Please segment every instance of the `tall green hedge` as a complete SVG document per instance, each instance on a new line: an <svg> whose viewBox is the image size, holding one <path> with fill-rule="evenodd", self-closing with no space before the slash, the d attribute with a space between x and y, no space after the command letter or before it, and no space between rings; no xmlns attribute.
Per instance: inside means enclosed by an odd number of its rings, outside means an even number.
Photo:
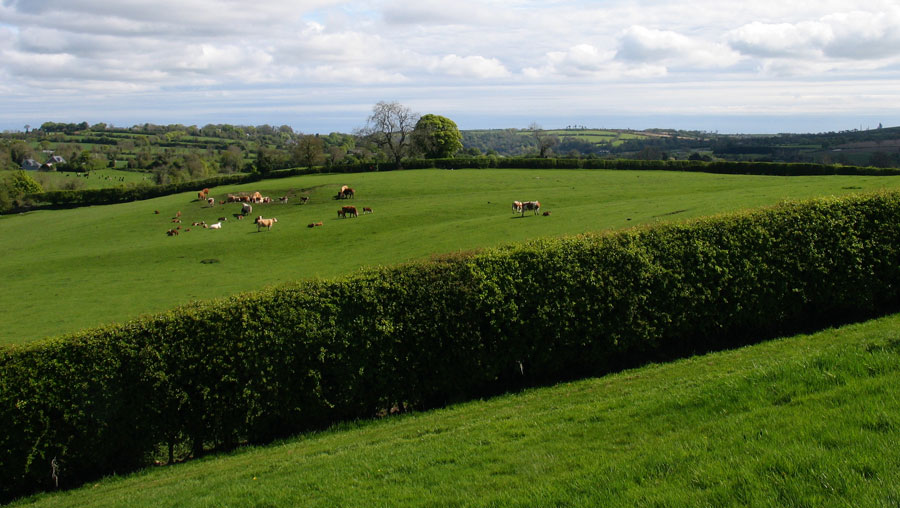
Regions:
<svg viewBox="0 0 900 508"><path fill-rule="evenodd" d="M136 469L167 448L181 454L249 442L259 443L347 419L368 417L395 406L422 409L522 386L598 374L637 363L742 344L765 337L870 316L896 307L900 290L900 193L884 193L786 204L757 211L626 231L543 240L395 267L372 269L339 279L296 282L286 286L183 307L116 326L90 330L36 344L0 349L0 501L52 486L50 461L58 461L60 486L69 487L105 474Z"/></svg>

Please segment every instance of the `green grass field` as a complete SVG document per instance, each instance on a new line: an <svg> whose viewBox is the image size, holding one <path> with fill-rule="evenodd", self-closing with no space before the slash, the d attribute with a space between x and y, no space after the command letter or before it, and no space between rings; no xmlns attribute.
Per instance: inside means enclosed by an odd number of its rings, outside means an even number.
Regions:
<svg viewBox="0 0 900 508"><path fill-rule="evenodd" d="M625 140L640 139L645 139L649 136L640 133L591 129L575 129L569 130L565 129L545 130L546 134L554 135L561 139L567 137L572 137L587 141L594 143L609 143L613 146L620 146ZM531 135L530 131L523 131L523 134Z"/></svg>
<svg viewBox="0 0 900 508"><path fill-rule="evenodd" d="M30 173L31 176L41 183L45 190L65 188L65 185L71 181L78 181L78 188L90 189L116 187L142 183L153 184L155 179L151 173L110 169L103 169L81 174L70 172L40 172Z"/></svg>
<svg viewBox="0 0 900 508"><path fill-rule="evenodd" d="M0 216L0 237L5 241L0 263L5 288L0 294L0 344L21 343L165 310L194 300L209 299L310 277L333 277L352 272L362 266L394 264L460 250L467 250L536 238L629 227L774 204L782 200L900 187L900 179L889 177L816 176L812 177L742 176L646 171L526 170L425 170L341 175L329 173L214 188L211 195L218 199L230 192L257 190L270 197L291 196L289 204L256 205L253 214L280 219L271 231L258 232L251 220L237 221L238 203L210 208L198 201L194 192L123 204ZM338 219L336 210L347 202L331 199L343 183L357 188L353 205L373 207L375 213L352 219ZM512 200L537 200L553 215L517 217L510 212ZM190 226L193 221L215 222L222 215L229 219L218 232ZM179 210L183 229L192 229L175 237L165 236ZM299 195L311 195L310 204L299 206ZM313 221L323 221L324 227L306 228Z"/></svg>
<svg viewBox="0 0 900 508"><path fill-rule="evenodd" d="M900 362L900 314L864 323L611 375L464 404L437 411L356 423L264 447L247 449L169 467L152 468L127 477L109 478L70 492L40 495L12 506L55 507L390 507L394 506L539 507L774 507L891 507L900 504Z"/></svg>

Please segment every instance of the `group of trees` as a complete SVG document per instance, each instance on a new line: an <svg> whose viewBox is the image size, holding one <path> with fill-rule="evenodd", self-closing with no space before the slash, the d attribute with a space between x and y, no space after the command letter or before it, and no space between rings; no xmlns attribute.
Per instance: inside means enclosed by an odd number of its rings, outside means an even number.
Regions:
<svg viewBox="0 0 900 508"><path fill-rule="evenodd" d="M435 114L420 115L398 102L378 101L362 127L351 134L333 133L326 135L296 133L290 126L209 124L201 126L141 124L126 128L105 124L44 122L38 129L27 125L24 133L5 133L0 139L0 169L15 169L28 157L44 163L50 150L66 159L67 163L54 169L72 171L90 171L106 167L153 171L159 184L175 183L222 174L245 172L267 173L284 168L349 165L384 162L402 165L405 158L437 158L483 156L594 158L624 158L648 160L695 157L757 161L837 163L886 167L900 166L900 153L892 140L900 139L900 128L818 134L763 136L736 136L694 131L650 130L639 136L621 136L601 142L577 134L567 135L566 130L585 130L582 126L548 132L535 123L526 128L461 132L451 119ZM878 143L876 147L854 151L834 149L847 144Z"/></svg>
<svg viewBox="0 0 900 508"><path fill-rule="evenodd" d="M462 148L462 137L455 122L443 116L432 114L421 116L414 112L408 107L396 102L387 102L381 101L374 106L372 114L368 117L366 126L357 133L361 138L375 145L387 155L391 161L399 165L406 156L421 155L427 158L440 158L451 157Z"/></svg>

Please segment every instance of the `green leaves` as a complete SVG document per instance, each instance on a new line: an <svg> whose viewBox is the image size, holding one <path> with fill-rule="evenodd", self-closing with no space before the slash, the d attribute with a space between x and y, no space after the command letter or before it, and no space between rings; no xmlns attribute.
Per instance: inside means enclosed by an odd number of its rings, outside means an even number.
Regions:
<svg viewBox="0 0 900 508"><path fill-rule="evenodd" d="M141 466L161 445L199 453L247 442L261 442L348 419L365 418L394 409L424 409L522 386L602 373L629 365L741 344L793 331L868 316L897 305L900 293L900 194L884 193L780 205L753 212L622 232L543 240L391 268L371 269L336 280L310 281L185 307L118 326L98 329L31 346L0 350L0 495L0 501L47 486L46 461L55 456L70 467L64 471L68 485Z"/></svg>

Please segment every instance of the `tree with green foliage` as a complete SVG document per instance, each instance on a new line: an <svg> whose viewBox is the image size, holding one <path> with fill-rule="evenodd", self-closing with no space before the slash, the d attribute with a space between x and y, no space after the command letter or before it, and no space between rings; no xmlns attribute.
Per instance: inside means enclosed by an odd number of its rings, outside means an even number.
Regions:
<svg viewBox="0 0 900 508"><path fill-rule="evenodd" d="M426 158L444 158L451 157L462 148L462 137L456 124L450 119L440 115L426 114L419 119L412 134L413 144L417 150L424 154Z"/></svg>
<svg viewBox="0 0 900 508"><path fill-rule="evenodd" d="M310 169L315 165L321 164L324 154L324 141L317 135L303 135L294 146L292 152L293 162L298 165L303 165Z"/></svg>
<svg viewBox="0 0 900 508"><path fill-rule="evenodd" d="M220 167L227 173L233 173L242 171L244 165L243 154L241 150L238 146L232 145L220 153Z"/></svg>
<svg viewBox="0 0 900 508"><path fill-rule="evenodd" d="M12 173L10 180L10 189L19 194L25 194L43 192L43 189L40 184L35 181L26 171L19 170Z"/></svg>
<svg viewBox="0 0 900 508"><path fill-rule="evenodd" d="M275 148L260 146L257 152L257 157L256 164L254 168L255 172L265 175L277 169L281 169L287 166L287 158L284 152Z"/></svg>
<svg viewBox="0 0 900 508"><path fill-rule="evenodd" d="M18 170L10 173L5 182L0 179L0 212L4 212L18 206L25 204L25 197L27 194L43 192L42 186L31 177L26 171Z"/></svg>
<svg viewBox="0 0 900 508"><path fill-rule="evenodd" d="M10 157L17 167L26 159L35 157L35 153L31 146L23 141L15 141L10 144L9 149Z"/></svg>

